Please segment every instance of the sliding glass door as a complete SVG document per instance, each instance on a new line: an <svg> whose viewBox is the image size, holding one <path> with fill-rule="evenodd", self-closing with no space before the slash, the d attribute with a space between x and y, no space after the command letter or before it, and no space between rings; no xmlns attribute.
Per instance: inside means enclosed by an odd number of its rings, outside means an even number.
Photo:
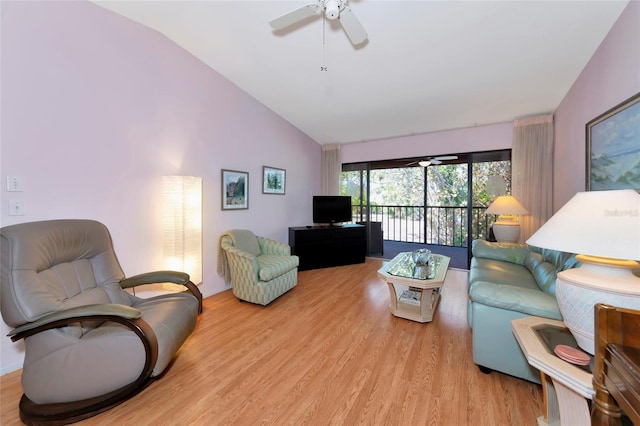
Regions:
<svg viewBox="0 0 640 426"><path fill-rule="evenodd" d="M384 233L384 240L402 243L416 243L449 247L470 248L472 240L478 238L489 239L489 226L494 222L484 212L494 196L496 190L507 192L510 186L510 150L450 155L451 159L424 167L418 164L420 158L344 164L341 185L341 193L352 197L354 212L354 222L366 223L370 237L369 254L381 253L379 234Z"/></svg>

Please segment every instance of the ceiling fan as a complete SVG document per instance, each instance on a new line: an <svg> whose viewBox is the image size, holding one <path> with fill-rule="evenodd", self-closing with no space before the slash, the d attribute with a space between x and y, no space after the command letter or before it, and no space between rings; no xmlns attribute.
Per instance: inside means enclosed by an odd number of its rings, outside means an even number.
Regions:
<svg viewBox="0 0 640 426"><path fill-rule="evenodd" d="M270 24L274 31L281 30L292 25L303 21L314 16L319 16L324 11L325 16L331 20L339 19L341 25L353 45L358 45L364 42L368 36L366 31L352 12L347 0L317 0L285 14L270 21Z"/></svg>
<svg viewBox="0 0 640 426"><path fill-rule="evenodd" d="M411 162L406 165L408 166L417 164L423 167L427 167L431 165L440 165L444 161L458 160L458 156L454 155L447 155L445 156L431 157L421 160Z"/></svg>

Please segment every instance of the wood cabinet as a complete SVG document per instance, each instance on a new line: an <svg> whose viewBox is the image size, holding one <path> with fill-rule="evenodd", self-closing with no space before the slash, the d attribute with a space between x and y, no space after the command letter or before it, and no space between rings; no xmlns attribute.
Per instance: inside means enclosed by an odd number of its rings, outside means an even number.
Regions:
<svg viewBox="0 0 640 426"><path fill-rule="evenodd" d="M603 304L595 304L595 363L593 383L596 392L593 401L593 409L591 413L591 424L595 426L629 424L621 421L621 413L625 413L634 425L640 425L640 310L627 309Z"/></svg>
<svg viewBox="0 0 640 426"><path fill-rule="evenodd" d="M289 243L292 253L300 257L299 271L359 263L364 263L366 251L366 226L355 224L346 224L348 225L335 226L293 227L289 228Z"/></svg>

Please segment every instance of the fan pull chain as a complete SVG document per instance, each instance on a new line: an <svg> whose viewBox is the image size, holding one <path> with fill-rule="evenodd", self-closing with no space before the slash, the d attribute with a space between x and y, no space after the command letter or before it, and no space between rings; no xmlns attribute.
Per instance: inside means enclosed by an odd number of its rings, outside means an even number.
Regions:
<svg viewBox="0 0 640 426"><path fill-rule="evenodd" d="M326 72L328 71L328 67L326 65L326 53L325 32L325 28L326 22L324 13L322 13L322 64L320 67L320 71L322 72Z"/></svg>

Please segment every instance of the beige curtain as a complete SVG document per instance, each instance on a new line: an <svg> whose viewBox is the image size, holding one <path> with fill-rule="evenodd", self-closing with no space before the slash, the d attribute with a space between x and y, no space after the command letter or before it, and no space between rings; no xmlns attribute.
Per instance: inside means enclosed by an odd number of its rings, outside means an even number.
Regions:
<svg viewBox="0 0 640 426"><path fill-rule="evenodd" d="M520 242L524 242L543 224L552 216L553 156L553 114L520 119L514 121L512 160L512 193L531 214L520 216L521 231L520 236Z"/></svg>
<svg viewBox="0 0 640 426"><path fill-rule="evenodd" d="M340 178L342 169L340 145L326 145L322 147L321 164L321 185L322 195L339 195L340 191Z"/></svg>

